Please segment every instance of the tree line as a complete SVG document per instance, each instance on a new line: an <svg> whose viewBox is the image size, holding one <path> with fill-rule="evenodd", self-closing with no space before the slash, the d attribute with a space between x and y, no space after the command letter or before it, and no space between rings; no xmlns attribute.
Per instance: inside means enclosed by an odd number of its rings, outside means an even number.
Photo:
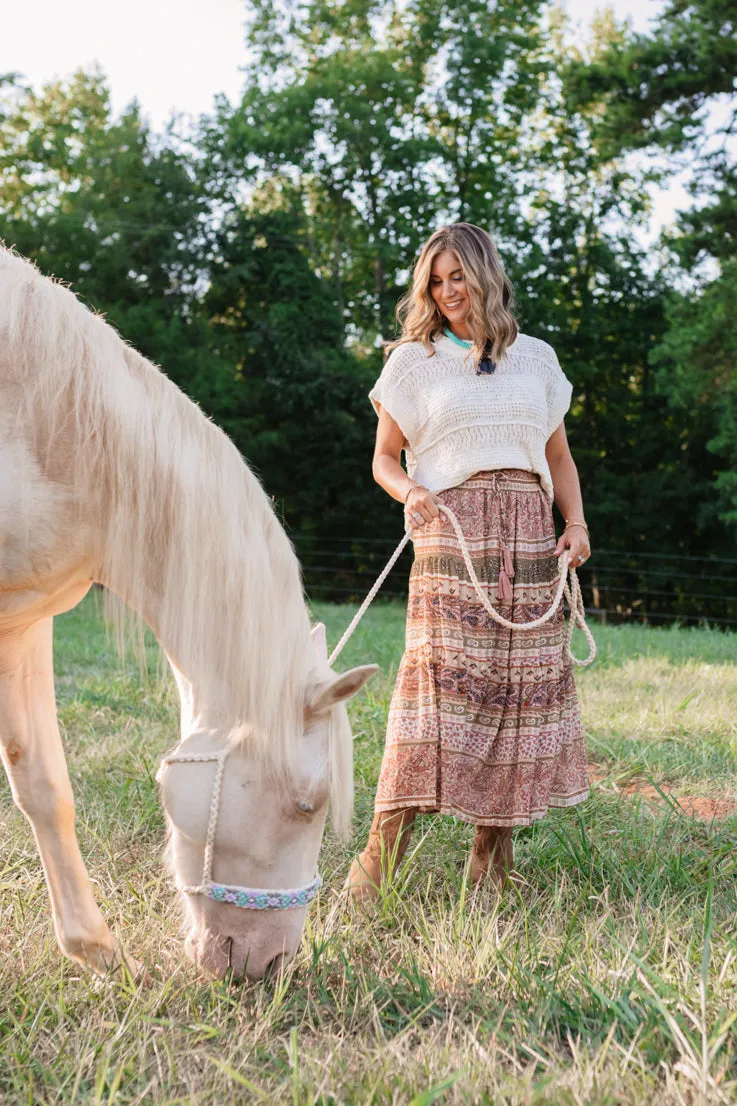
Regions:
<svg viewBox="0 0 737 1106"><path fill-rule="evenodd" d="M340 597L366 588L355 573L401 533L401 509L373 484L370 471L375 419L366 395L382 366L381 343L398 332L394 311L422 241L440 224L463 219L493 232L515 289L520 328L552 343L575 389L567 424L596 551L587 578L587 600L615 609L737 617L737 569L721 566L725 582L711 599L697 578L709 569L697 559L733 557L737 504L737 176L735 155L737 44L731 0L670 0L646 35L601 15L581 43L550 0L469 0L459 8L439 0L312 0L296 8L274 0L249 0L246 31L250 57L239 102L218 98L211 113L192 123L176 118L157 134L134 103L116 116L103 73L85 70L35 91L17 74L0 75L0 238L68 282L226 430L264 484L304 560L307 584ZM665 186L688 165L691 203L654 243L648 241L654 186ZM655 589L638 568L641 553L662 572ZM342 559L320 564L320 553L339 539Z"/></svg>

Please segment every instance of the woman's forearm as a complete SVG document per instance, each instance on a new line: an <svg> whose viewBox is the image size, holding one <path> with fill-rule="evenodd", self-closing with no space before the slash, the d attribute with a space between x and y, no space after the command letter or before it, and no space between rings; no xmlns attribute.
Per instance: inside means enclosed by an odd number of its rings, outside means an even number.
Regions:
<svg viewBox="0 0 737 1106"><path fill-rule="evenodd" d="M569 450L565 452L548 458L554 490L555 501L559 508L564 519L570 519L585 520L579 477L575 464Z"/></svg>
<svg viewBox="0 0 737 1106"><path fill-rule="evenodd" d="M550 470L553 485L555 501L565 520L573 519L584 520L584 514L582 498L578 473L570 451L564 423L562 422L546 442L545 456Z"/></svg>
<svg viewBox="0 0 737 1106"><path fill-rule="evenodd" d="M387 454L379 454L373 459L372 473L375 480L391 497L400 502L404 503L411 488L416 486L416 482L408 477L401 464L398 460Z"/></svg>

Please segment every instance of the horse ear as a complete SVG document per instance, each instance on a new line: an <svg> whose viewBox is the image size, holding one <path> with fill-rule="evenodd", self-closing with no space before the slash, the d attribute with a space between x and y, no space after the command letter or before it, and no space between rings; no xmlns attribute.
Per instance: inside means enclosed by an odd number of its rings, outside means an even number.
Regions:
<svg viewBox="0 0 737 1106"><path fill-rule="evenodd" d="M308 704L308 711L312 714L320 714L328 710L337 703L352 698L379 669L378 665L370 664L354 668L344 673L335 676L329 683L321 685L315 692Z"/></svg>
<svg viewBox="0 0 737 1106"><path fill-rule="evenodd" d="M320 622L315 624L312 629L310 636L311 640L314 644L319 660L328 661L328 654L326 634L326 629L324 624Z"/></svg>

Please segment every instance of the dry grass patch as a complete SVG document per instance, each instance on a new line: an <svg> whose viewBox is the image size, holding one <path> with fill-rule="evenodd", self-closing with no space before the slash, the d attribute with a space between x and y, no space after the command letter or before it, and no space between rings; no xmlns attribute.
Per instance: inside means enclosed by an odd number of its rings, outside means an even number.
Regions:
<svg viewBox="0 0 737 1106"><path fill-rule="evenodd" d="M737 1079L734 997L737 992L737 858L734 818L701 821L681 805L686 794L733 803L736 794L734 639L725 634L597 628L600 661L578 676L591 759L607 767L584 808L556 813L517 836L518 865L525 882L518 894L471 895L464 878L471 828L447 818L423 817L397 883L367 916L351 911L340 891L351 857L367 832L392 683L402 646L404 609L395 605L372 609L340 661L379 660L383 673L351 707L356 744L357 807L353 839L326 838L321 861L325 885L310 911L302 947L284 977L265 985L204 982L183 959L176 898L162 863L164 827L153 775L159 756L176 738L176 706L170 685L140 679L134 666L120 674L90 603L57 625L59 707L78 804L80 838L103 912L126 944L153 972L150 985L97 980L58 956L39 863L28 829L3 786L0 819L4 848L0 871L0 1101L5 1104L152 1104L289 1103L293 1106L432 1103L525 1106L689 1106L736 1101ZM349 610L320 607L333 643L349 619ZM660 787L667 801L626 794L624 788L640 783Z"/></svg>

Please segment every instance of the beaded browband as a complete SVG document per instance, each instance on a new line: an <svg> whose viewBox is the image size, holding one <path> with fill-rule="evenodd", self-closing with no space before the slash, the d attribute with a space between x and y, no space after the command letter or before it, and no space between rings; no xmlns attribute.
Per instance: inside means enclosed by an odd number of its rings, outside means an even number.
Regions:
<svg viewBox="0 0 737 1106"><path fill-rule="evenodd" d="M260 910L269 909L276 910L306 906L314 899L322 883L319 873L305 886L295 889L265 889L226 885L213 882L212 875L214 844L219 812L225 761L231 749L227 748L217 753L209 754L179 754L175 752L163 758L156 776L157 781L161 784L164 768L173 763L217 762L217 766L210 806L209 820L204 851L202 879L200 885L182 885L177 882L178 889L188 894L201 894L215 901L231 904L243 908Z"/></svg>

